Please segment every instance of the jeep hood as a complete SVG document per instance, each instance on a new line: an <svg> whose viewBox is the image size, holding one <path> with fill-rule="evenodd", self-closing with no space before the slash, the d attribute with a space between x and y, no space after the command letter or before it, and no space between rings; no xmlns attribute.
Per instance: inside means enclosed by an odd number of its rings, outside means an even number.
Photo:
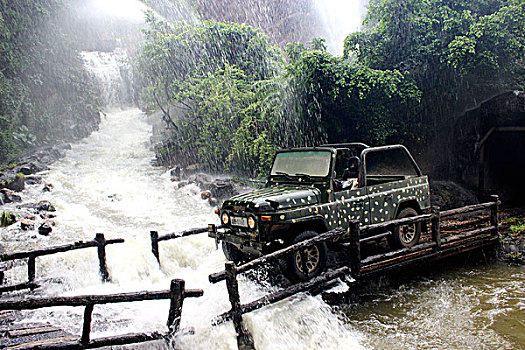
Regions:
<svg viewBox="0 0 525 350"><path fill-rule="evenodd" d="M273 210L269 202L279 204L277 210L287 209L309 205L318 204L320 201L321 191L315 187L283 185L278 185L257 190L235 196L223 202L223 209L231 209L235 211L242 211L246 209L250 209L254 211L268 211Z"/></svg>

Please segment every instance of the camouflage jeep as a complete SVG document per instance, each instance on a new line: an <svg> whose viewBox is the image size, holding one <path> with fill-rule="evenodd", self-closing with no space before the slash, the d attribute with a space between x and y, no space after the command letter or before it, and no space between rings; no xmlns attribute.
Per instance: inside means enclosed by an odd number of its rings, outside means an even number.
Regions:
<svg viewBox="0 0 525 350"><path fill-rule="evenodd" d="M430 211L430 200L428 178L424 175L407 149L401 145L370 147L361 143L323 145L318 147L282 150L276 154L265 188L232 197L225 201L218 212L223 228L210 230L209 236L221 241L225 257L237 264L274 251L338 227L348 228L351 220L358 220L362 226L416 215ZM308 274L303 273L301 254L297 253L285 260L283 271L288 278L297 281L320 274L326 265L327 246L323 242L306 250ZM367 232L364 238L384 233L392 247L409 247L418 243L421 231L421 224L412 224L400 227L392 232Z"/></svg>

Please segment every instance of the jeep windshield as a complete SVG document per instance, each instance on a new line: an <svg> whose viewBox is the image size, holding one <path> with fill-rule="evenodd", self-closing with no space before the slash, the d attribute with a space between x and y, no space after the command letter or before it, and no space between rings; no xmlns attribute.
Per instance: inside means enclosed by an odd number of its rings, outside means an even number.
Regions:
<svg viewBox="0 0 525 350"><path fill-rule="evenodd" d="M290 152L281 152L276 155L270 175L281 175L287 177L301 176L312 177L325 177L329 175L330 169L330 165L332 154L330 151L294 151Z"/></svg>

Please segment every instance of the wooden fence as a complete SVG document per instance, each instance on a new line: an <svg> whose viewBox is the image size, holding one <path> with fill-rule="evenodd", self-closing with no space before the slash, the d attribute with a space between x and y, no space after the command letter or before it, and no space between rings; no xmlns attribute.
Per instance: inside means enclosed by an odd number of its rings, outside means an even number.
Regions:
<svg viewBox="0 0 525 350"><path fill-rule="evenodd" d="M255 349L253 338L244 325L242 315L286 298L300 292L316 290L337 278L344 277L350 274L352 278L344 280L348 285L365 278L397 268L427 260L437 259L479 248L494 243L498 236L498 216L499 202L497 196L493 196L493 202L478 204L441 212L436 207L431 213L372 225L362 226L356 221L352 221L349 230L338 228L319 235L238 266L229 261L225 263L225 270L209 275L210 283L216 283L225 279L231 305L231 310L218 316L217 323L232 319L236 331L238 348L242 350L249 349ZM303 253L304 249L316 243L329 241L335 238L344 238L349 239L348 251L349 257L349 266L344 266L326 272L308 281L293 285L283 290L272 293L247 304L240 303L237 275L257 268L264 264L275 261L295 252ZM361 244L371 240L378 239L389 235L397 226L425 222L431 224L431 242L423 242L413 247L398 250L361 259ZM441 228L441 220L447 217L479 211L490 208L489 226L469 231L453 236L442 237ZM361 239L361 233L374 230L381 233ZM301 260L305 263L306 259L303 255ZM303 271L307 271L307 267L303 266Z"/></svg>
<svg viewBox="0 0 525 350"><path fill-rule="evenodd" d="M26 310L60 306L85 306L84 312L82 332L80 339L73 341L62 342L57 344L36 345L34 348L43 349L83 349L122 345L149 341L161 339L168 339L174 335L179 331L183 303L185 298L192 297L199 297L203 295L202 289L185 289L185 281L180 279L175 279L171 281L170 289L162 291L147 291L106 295L89 295L66 297L60 297L0 302L0 311L5 310ZM144 333L130 334L101 338L91 339L90 335L93 309L95 305L128 302L151 300L162 300L167 299L171 300L169 310L167 323L168 329L168 333ZM34 347L23 347L26 349L30 349Z"/></svg>
<svg viewBox="0 0 525 350"><path fill-rule="evenodd" d="M98 233L94 240L85 242L81 241L66 245L57 246L25 252L19 252L0 255L0 261L10 261L22 259L27 259L28 281L23 283L9 286L4 286L0 287L0 293L25 289L33 289L38 287L38 283L35 283L36 273L36 258L42 256L55 254L57 253L93 247L97 247L99 263L100 276L103 282L109 281L109 274L107 270L105 247L110 244L123 243L125 239L116 239L106 240L103 233Z"/></svg>
<svg viewBox="0 0 525 350"><path fill-rule="evenodd" d="M152 252L160 265L159 242L188 236L208 232L208 227L204 228L192 229L180 232L166 234L161 236L160 237L157 231L150 231L151 245Z"/></svg>

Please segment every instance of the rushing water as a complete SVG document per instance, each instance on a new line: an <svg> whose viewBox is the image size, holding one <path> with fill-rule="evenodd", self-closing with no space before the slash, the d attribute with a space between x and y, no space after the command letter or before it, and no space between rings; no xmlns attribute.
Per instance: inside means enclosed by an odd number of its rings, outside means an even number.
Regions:
<svg viewBox="0 0 525 350"><path fill-rule="evenodd" d="M44 179L55 186L53 192L43 193L38 185L26 190L23 196L31 201L48 199L57 207L56 227L48 238L31 232L20 232L12 227L2 231L3 243L12 251L90 239L98 232L104 232L107 238L123 237L127 243L107 247L108 267L113 282L104 284L99 281L96 249L81 250L37 259L37 277L45 283L38 293L43 296L56 295L100 294L130 291L167 289L172 278L184 278L187 288L204 288L204 297L195 299L187 299L183 308L182 328L195 327L195 335L182 335L178 340L186 349L234 349L236 345L232 323L212 327L211 320L230 308L224 282L212 286L207 280L208 274L223 269L224 258L221 251L215 250L213 241L204 234L161 243L161 268L150 252L149 231L154 230L164 233L202 226L217 220L208 204L200 199L199 189L192 186L177 189L163 169L150 166L153 155L149 142L151 127L138 109L110 112L104 117L99 131L75 145L65 158L55 164ZM387 287L375 293L364 295L358 305L331 310L320 298L302 294L244 317L259 349L349 349L360 348L383 349L425 348L472 349L519 349L524 347L525 279L523 268L498 265L485 266L441 272L431 277L402 284L399 288ZM168 301L152 301L100 306L95 307L93 335L98 336L147 331L166 331ZM26 312L24 322L46 321L79 335L83 312L82 308L59 307ZM242 302L248 302L269 292L270 288L242 278L240 284ZM10 274L25 275L25 267L20 267Z"/></svg>
<svg viewBox="0 0 525 350"><path fill-rule="evenodd" d="M184 300L181 329L194 328L195 333L185 332L176 339L184 349L236 349L236 341L232 322L212 327L214 317L230 309L224 282L213 285L208 282L208 274L223 270L225 260L221 251L215 249L214 241L203 234L160 243L161 266L157 263L150 250L150 230L156 230L161 234L204 226L218 221L210 206L200 198L200 190L194 184L178 189L165 170L151 165L154 157L150 141L152 128L145 115L137 109L110 110L103 115L100 130L78 143L44 175L44 181L53 185L52 192L42 192L43 185L29 186L22 195L26 202L50 201L57 209L56 225L49 237L42 236L34 231L21 231L18 224L0 230L3 251L11 252L93 239L96 233L104 233L106 238L124 238L126 243L107 246L107 263L112 282L104 284L100 282L96 249L92 248L37 258L37 279L43 286L34 292L39 296L97 294L168 289L172 278L183 278L187 287L204 289L204 297ZM360 304L332 309L319 298L301 294L243 317L258 349L417 349L421 348L476 349L519 349L525 347L525 278L523 268L498 265L449 270L401 284L399 288L387 287L361 297ZM94 306L93 337L137 332L165 331L169 301L150 301ZM47 322L76 334L81 332L83 308L57 307L24 312L21 322ZM85 53L86 67L102 81L101 88L120 89L125 82L119 69L123 61L108 54ZM245 303L260 297L274 288L240 276L241 301ZM6 271L6 278L12 283L23 281L27 274L24 263ZM113 54L122 57L121 50ZM110 101L121 103L118 98Z"/></svg>

